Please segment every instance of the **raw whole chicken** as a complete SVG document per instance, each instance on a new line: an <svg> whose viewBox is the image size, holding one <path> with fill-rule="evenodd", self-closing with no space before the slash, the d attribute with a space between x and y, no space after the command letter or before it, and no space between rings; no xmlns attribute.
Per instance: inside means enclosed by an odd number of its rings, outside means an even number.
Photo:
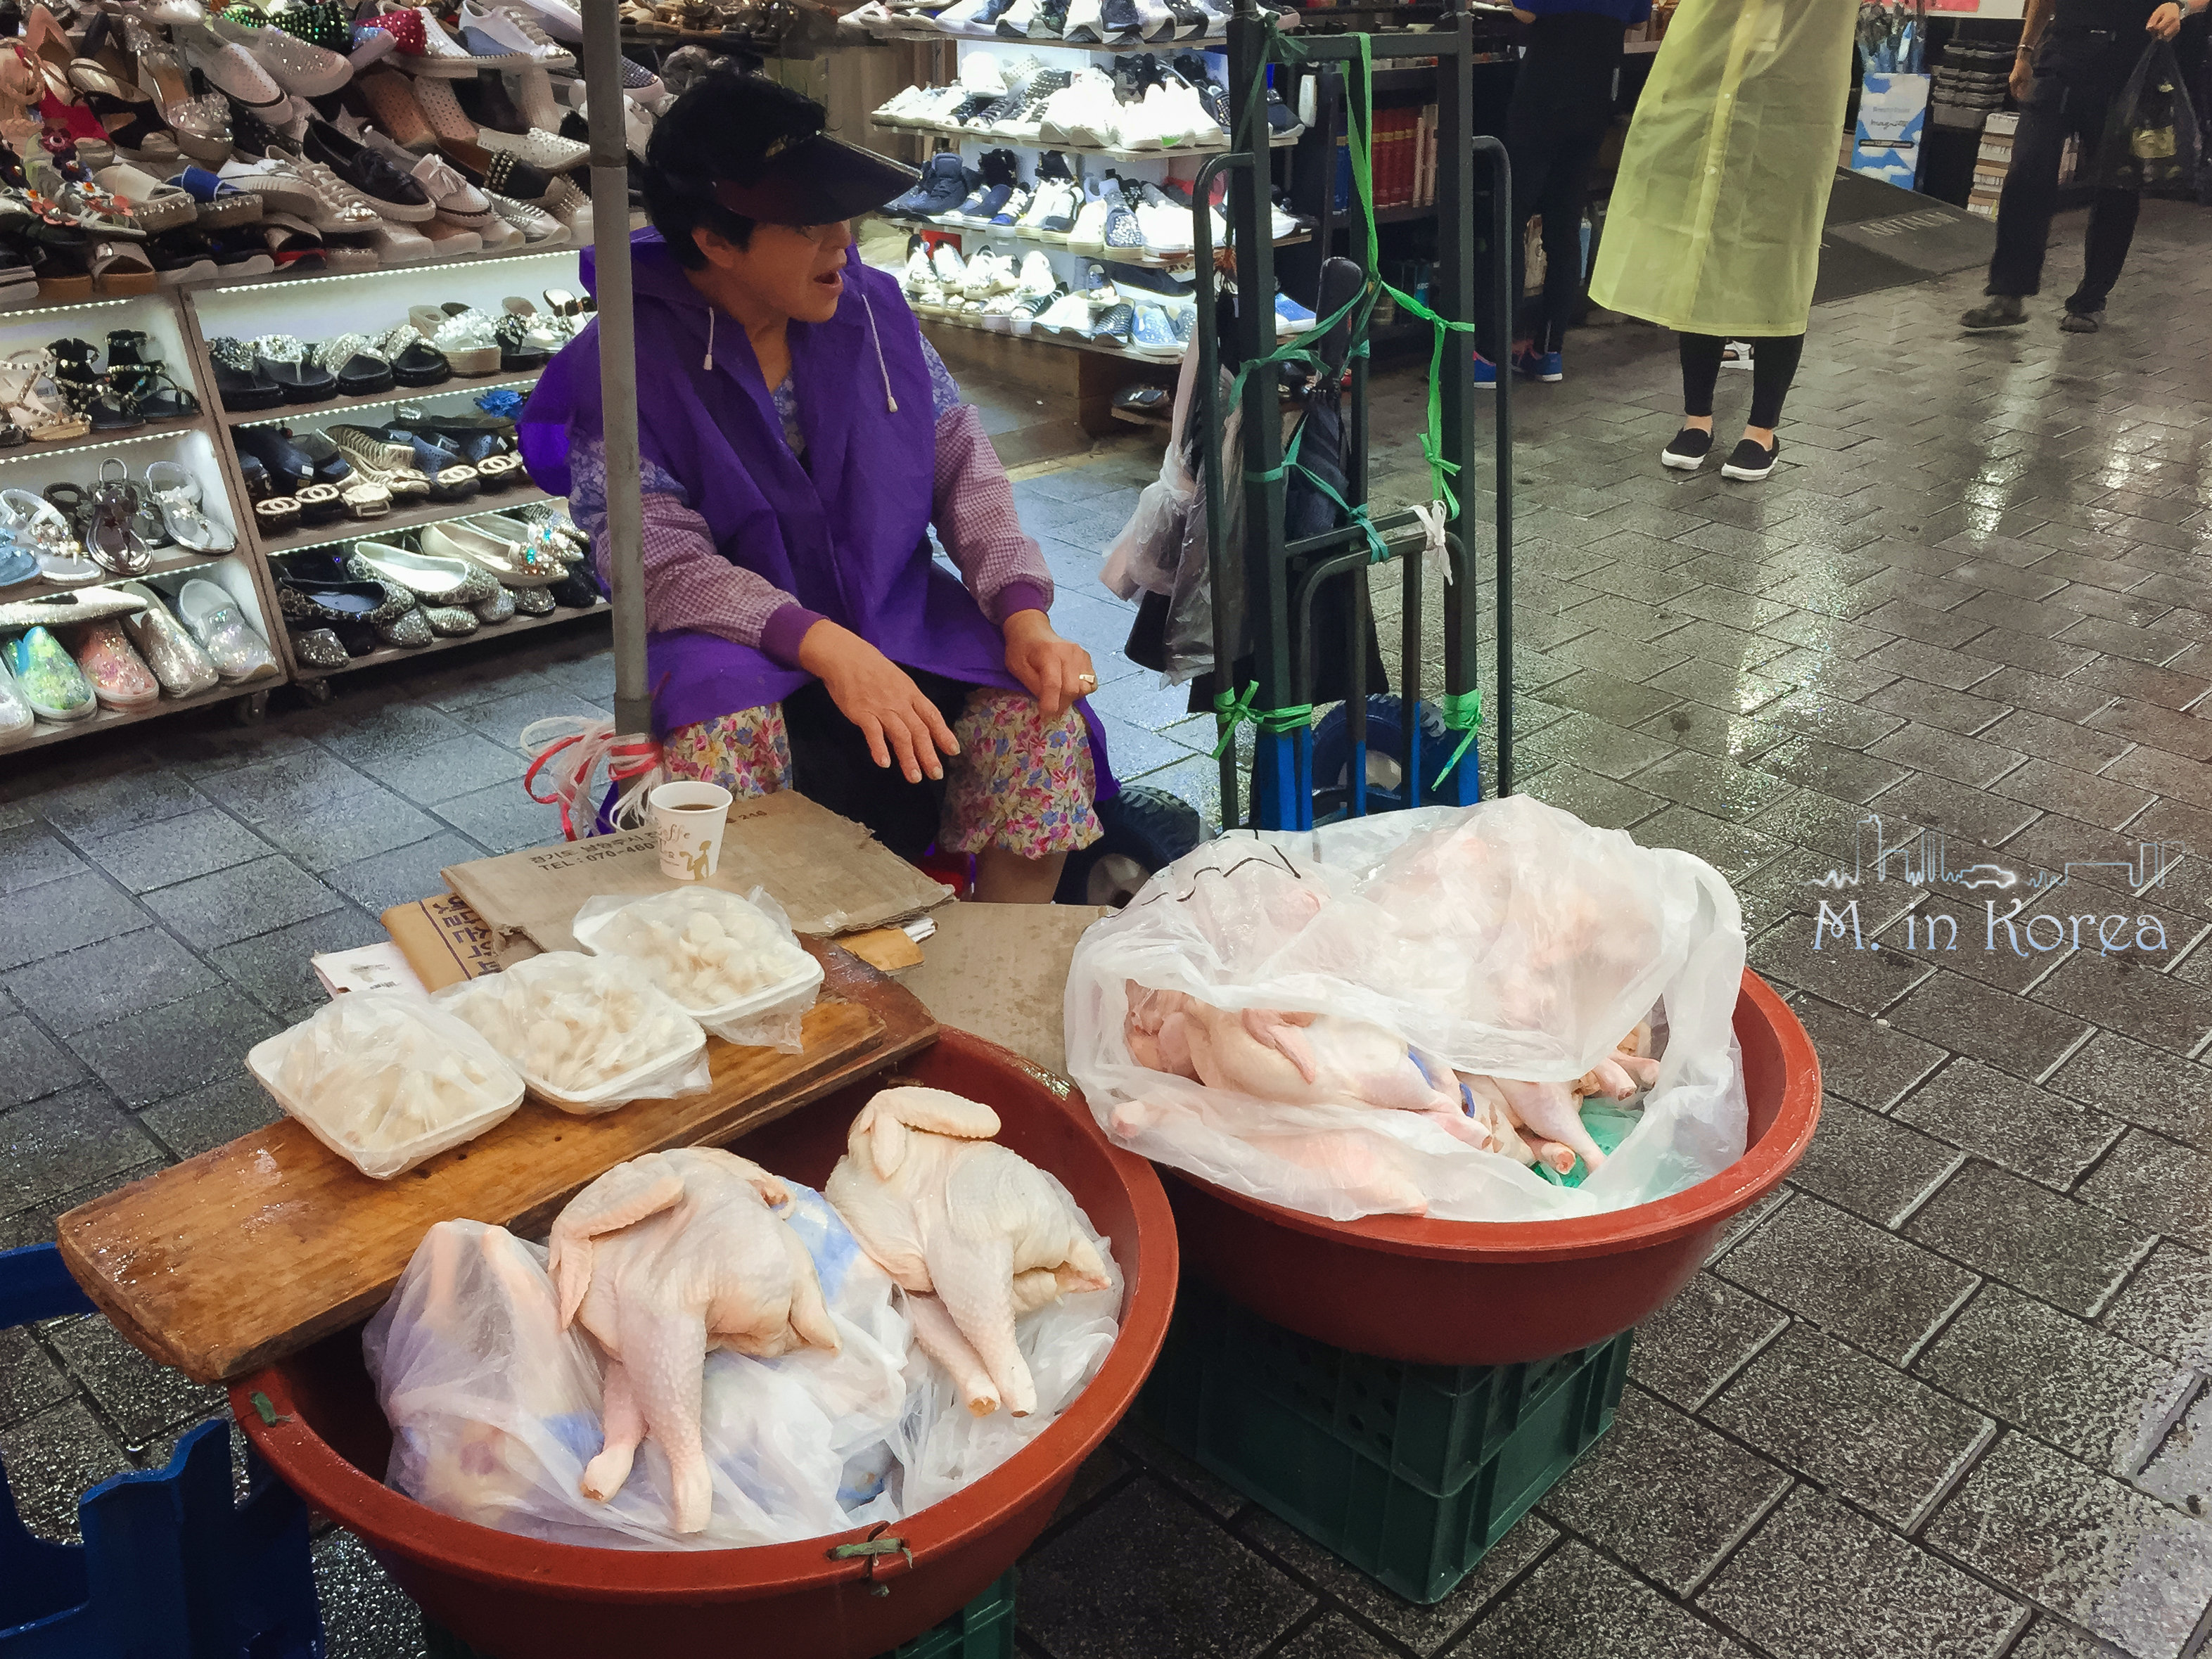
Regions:
<svg viewBox="0 0 2212 1659"><path fill-rule="evenodd" d="M856 1116L848 1133L848 1150L831 1174L823 1191L866 1250L908 1292L916 1340L957 1382L974 1415L988 1416L1003 1402L1018 1417L1036 1407L1036 1387L1016 1340L1015 1319L1069 1292L1105 1288L1111 1281L1106 1266L1066 1194L1032 1164L993 1141L1000 1122L989 1107L945 1091L907 1085L882 1091Z"/></svg>
<svg viewBox="0 0 2212 1659"><path fill-rule="evenodd" d="M1129 981L1125 1035L1136 1063L1155 1070L1285 1105L1367 1105L1425 1115L1457 1138L1480 1148L1489 1144L1485 1130L1470 1120L1456 1095L1436 1087L1406 1043L1378 1027L1332 1015L1261 1009L1222 1010L1180 991L1152 990Z"/></svg>
<svg viewBox="0 0 2212 1659"><path fill-rule="evenodd" d="M1657 1083L1659 1065L1644 1054L1650 1045L1650 1026L1646 1020L1621 1040L1615 1051L1573 1083L1532 1082L1459 1073L1470 1118L1486 1123L1491 1146L1525 1164L1541 1162L1562 1176L1571 1171L1578 1155L1590 1171L1602 1166L1606 1156L1583 1126L1579 1113L1581 1099L1594 1094L1623 1102Z"/></svg>
<svg viewBox="0 0 2212 1659"><path fill-rule="evenodd" d="M709 1147L647 1154L610 1170L570 1202L551 1228L548 1268L558 1293L561 1328L579 1319L610 1356L603 1394L603 1448L584 1470L585 1495L605 1501L623 1486L639 1442L649 1432L670 1460L676 1531L696 1533L709 1521L713 1490L700 1429L704 1356L716 1346L767 1359L809 1345L836 1353L841 1346L811 1259L797 1234L770 1209L788 1205L792 1195L781 1180L746 1159Z"/></svg>

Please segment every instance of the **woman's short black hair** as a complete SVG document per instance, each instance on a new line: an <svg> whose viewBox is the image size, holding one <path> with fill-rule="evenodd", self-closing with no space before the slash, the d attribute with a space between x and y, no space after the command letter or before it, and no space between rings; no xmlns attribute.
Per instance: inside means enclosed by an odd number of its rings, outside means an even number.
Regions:
<svg viewBox="0 0 2212 1659"><path fill-rule="evenodd" d="M821 104L759 75L714 72L682 94L658 123L647 146L641 182L647 218L683 265L696 270L707 263L693 238L694 228L708 228L740 249L746 247L756 222L722 207L710 193L718 179L752 184L774 146L801 143L823 132L827 115Z"/></svg>

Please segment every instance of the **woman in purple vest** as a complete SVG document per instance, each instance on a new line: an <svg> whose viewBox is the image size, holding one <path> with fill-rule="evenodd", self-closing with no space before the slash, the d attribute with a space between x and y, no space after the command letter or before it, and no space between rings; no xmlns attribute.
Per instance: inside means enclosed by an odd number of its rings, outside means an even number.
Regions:
<svg viewBox="0 0 2212 1659"><path fill-rule="evenodd" d="M913 183L912 171L823 136L821 106L763 78L721 73L693 88L658 124L642 182L652 228L632 237L648 658L657 731L671 775L717 781L743 797L792 787L868 826L904 857L939 848L977 854L977 898L999 902L1048 902L1066 854L1099 838L1094 803L1113 791L1098 725L1081 699L1097 685L1090 657L1049 625L1053 583L1037 544L1020 531L1010 483L980 422L916 325L896 279L860 263L846 220L885 204ZM533 478L568 500L606 572L605 461L595 320L550 364L522 416L520 438ZM933 557L932 526L958 576Z"/></svg>

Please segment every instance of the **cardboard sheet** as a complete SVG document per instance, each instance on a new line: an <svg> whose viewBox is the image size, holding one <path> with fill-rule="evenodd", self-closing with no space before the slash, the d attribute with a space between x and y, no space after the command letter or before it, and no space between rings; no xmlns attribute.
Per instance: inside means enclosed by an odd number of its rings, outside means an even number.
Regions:
<svg viewBox="0 0 2212 1659"><path fill-rule="evenodd" d="M1058 1076L1066 1077L1063 998L1076 939L1091 923L1115 912L1109 907L961 903L933 912L938 931L922 946L922 962L896 976L924 1003L939 1025L963 1030L1002 1045Z"/></svg>
<svg viewBox="0 0 2212 1659"><path fill-rule="evenodd" d="M762 886L783 906L796 932L830 937L881 927L948 902L949 890L878 843L867 830L790 791L735 803L715 873L705 884L740 895ZM518 939L546 951L576 949L568 924L586 900L604 894L654 894L682 884L660 873L653 830L648 829L524 851L447 868L441 872L453 893L467 902L491 933L493 954L504 967Z"/></svg>

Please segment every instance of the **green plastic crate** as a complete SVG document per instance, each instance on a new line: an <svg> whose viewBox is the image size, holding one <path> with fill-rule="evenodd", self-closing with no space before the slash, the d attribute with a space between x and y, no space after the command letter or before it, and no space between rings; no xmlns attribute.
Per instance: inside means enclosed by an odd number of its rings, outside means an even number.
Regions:
<svg viewBox="0 0 2212 1659"><path fill-rule="evenodd" d="M1416 1602L1439 1601L1610 1426L1620 1396L1633 1333L1547 1362L1491 1368L1413 1365L1337 1350L1276 1328L1186 1279L1168 1344L1140 1401L1140 1417L1167 1442L1349 1563Z"/></svg>
<svg viewBox="0 0 2212 1659"><path fill-rule="evenodd" d="M1016 1595L1018 1572L1012 1568L960 1612L922 1636L898 1647L889 1659L1015 1659Z"/></svg>
<svg viewBox="0 0 2212 1659"><path fill-rule="evenodd" d="M1012 1568L961 1612L878 1659L1015 1659L1016 1571ZM479 1651L425 1618L423 1621L425 1644L431 1659L485 1659Z"/></svg>

